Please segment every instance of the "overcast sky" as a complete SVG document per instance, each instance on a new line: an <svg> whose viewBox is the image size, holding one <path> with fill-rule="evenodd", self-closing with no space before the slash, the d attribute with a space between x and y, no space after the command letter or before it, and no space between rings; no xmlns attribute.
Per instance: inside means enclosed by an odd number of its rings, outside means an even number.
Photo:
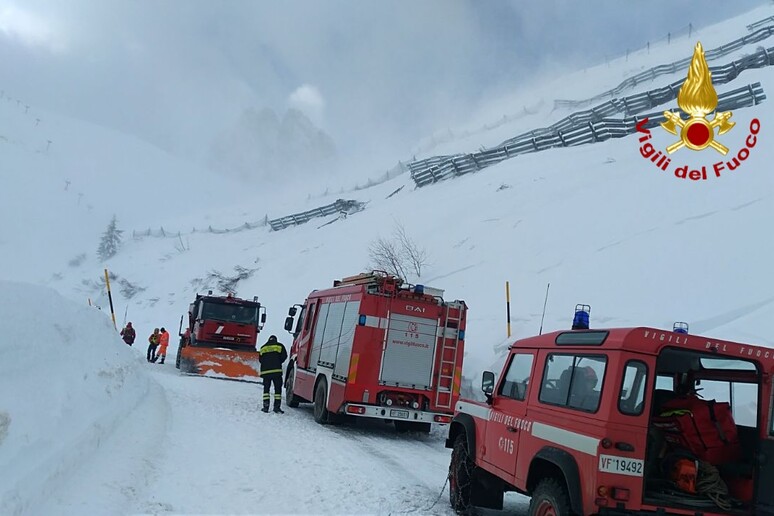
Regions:
<svg viewBox="0 0 774 516"><path fill-rule="evenodd" d="M682 2L671 0L543 0L539 1L495 0L262 0L242 1L162 0L0 0L0 89L31 104L133 133L160 145L194 155L247 107L275 109L280 115L290 106L301 108L334 138L341 154L370 160L378 170L407 155L418 138L463 121L484 100L518 87L529 73L548 63L566 63L575 67L596 63L691 24L701 27L763 4L763 0L709 0Z"/></svg>

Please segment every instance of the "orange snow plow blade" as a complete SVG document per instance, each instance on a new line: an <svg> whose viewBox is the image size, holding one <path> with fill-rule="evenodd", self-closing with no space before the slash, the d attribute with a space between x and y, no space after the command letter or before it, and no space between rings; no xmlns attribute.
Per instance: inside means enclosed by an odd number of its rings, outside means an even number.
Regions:
<svg viewBox="0 0 774 516"><path fill-rule="evenodd" d="M234 350L223 348L213 348L185 346L180 353L178 368L184 373L220 378L234 379L258 382L260 375L259 352L252 350Z"/></svg>

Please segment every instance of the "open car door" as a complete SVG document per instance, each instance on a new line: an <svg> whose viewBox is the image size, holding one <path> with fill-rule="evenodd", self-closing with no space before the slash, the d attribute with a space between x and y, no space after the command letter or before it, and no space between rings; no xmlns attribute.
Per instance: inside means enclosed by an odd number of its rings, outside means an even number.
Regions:
<svg viewBox="0 0 774 516"><path fill-rule="evenodd" d="M765 438L761 439L758 467L756 514L765 515L774 515L774 483L774 388L773 392L769 392L769 411ZM769 379L774 378L774 368L769 374ZM770 383L768 388L772 389Z"/></svg>

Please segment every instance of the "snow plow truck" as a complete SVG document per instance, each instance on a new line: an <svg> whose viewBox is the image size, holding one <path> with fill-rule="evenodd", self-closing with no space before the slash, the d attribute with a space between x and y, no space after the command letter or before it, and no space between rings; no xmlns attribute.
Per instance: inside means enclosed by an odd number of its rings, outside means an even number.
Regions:
<svg viewBox="0 0 774 516"><path fill-rule="evenodd" d="M334 281L333 288L313 291L303 304L291 306L284 326L294 337L285 379L286 402L291 408L303 403L314 403L314 419L321 424L334 423L344 415L393 421L398 432L410 431L429 432L432 423L449 424L460 389L467 307L464 301L443 301L443 291L420 285L406 284L399 278L379 270Z"/></svg>
<svg viewBox="0 0 774 516"><path fill-rule="evenodd" d="M183 315L180 322L180 340L176 360L176 366L183 373L250 381L257 381L260 375L259 353L256 348L257 338L266 320L266 312L255 296L252 301L239 298L229 294L225 296L214 296L210 290L207 295L197 294L195 301L189 305L187 328L183 331Z"/></svg>

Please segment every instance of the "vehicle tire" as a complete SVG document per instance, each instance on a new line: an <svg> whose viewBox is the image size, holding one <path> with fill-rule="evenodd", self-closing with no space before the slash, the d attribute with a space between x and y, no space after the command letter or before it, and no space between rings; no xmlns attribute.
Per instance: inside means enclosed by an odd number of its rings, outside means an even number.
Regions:
<svg viewBox="0 0 774 516"><path fill-rule="evenodd" d="M180 345L179 344L176 356L176 360L175 367L178 369L180 369L181 358L182 346Z"/></svg>
<svg viewBox="0 0 774 516"><path fill-rule="evenodd" d="M327 381L325 378L321 378L316 387L314 399L314 420L318 423L324 425L330 423L330 414L327 409L326 405L327 401Z"/></svg>
<svg viewBox="0 0 774 516"><path fill-rule="evenodd" d="M554 478L545 478L539 482L533 492L529 507L529 516L569 516L572 514L569 500L569 496L562 482Z"/></svg>
<svg viewBox="0 0 774 516"><path fill-rule="evenodd" d="M288 370L286 374L285 387L285 391L286 405L292 408L298 408L300 399L293 393L293 389L295 376L295 369L292 365Z"/></svg>
<svg viewBox="0 0 774 516"><path fill-rule="evenodd" d="M470 514L472 509L471 502L471 497L473 478L473 473L475 468L475 464L468 451L466 435L462 433L455 438L449 470L450 504L457 514Z"/></svg>

